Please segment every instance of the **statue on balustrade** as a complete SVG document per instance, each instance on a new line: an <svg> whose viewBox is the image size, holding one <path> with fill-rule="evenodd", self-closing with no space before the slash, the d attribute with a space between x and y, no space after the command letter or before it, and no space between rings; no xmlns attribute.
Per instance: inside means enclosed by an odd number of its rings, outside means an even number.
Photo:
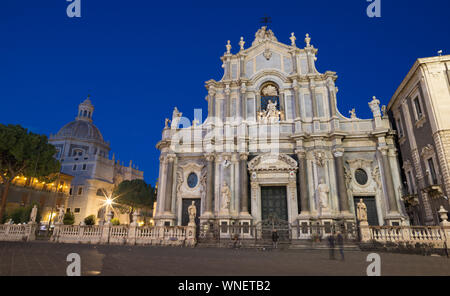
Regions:
<svg viewBox="0 0 450 296"><path fill-rule="evenodd" d="M30 221L31 223L35 223L36 222L37 214L37 210L38 210L36 205L34 205L31 211L30 217Z"/></svg>

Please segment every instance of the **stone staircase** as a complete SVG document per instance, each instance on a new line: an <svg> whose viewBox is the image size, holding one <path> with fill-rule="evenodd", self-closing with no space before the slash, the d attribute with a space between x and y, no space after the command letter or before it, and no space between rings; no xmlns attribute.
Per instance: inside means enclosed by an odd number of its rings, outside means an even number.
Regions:
<svg viewBox="0 0 450 296"><path fill-rule="evenodd" d="M285 250L291 249L306 250L324 250L329 249L328 245L326 241L315 243L309 240L294 240L292 241L279 241L278 245L278 249ZM272 249L272 240L262 240L240 240L238 244L238 248L247 249ZM201 248L234 248L234 241L226 239L219 240L203 240L197 243L196 247ZM358 242L346 242L344 246L344 250L360 250Z"/></svg>

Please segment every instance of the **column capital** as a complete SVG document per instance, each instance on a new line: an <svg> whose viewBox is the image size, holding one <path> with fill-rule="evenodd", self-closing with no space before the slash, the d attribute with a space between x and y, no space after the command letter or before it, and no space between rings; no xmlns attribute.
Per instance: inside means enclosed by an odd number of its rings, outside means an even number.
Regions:
<svg viewBox="0 0 450 296"><path fill-rule="evenodd" d="M387 146L379 146L378 149L382 154L384 156L386 156L389 150L389 147Z"/></svg>
<svg viewBox="0 0 450 296"><path fill-rule="evenodd" d="M214 161L214 160L216 156L214 153L205 153L204 155L207 161L210 162Z"/></svg>
<svg viewBox="0 0 450 296"><path fill-rule="evenodd" d="M295 152L297 154L298 158L306 158L306 150L304 149L296 149Z"/></svg>
<svg viewBox="0 0 450 296"><path fill-rule="evenodd" d="M247 90L246 84L244 81L241 85L240 90L241 94L244 94Z"/></svg>
<svg viewBox="0 0 450 296"><path fill-rule="evenodd" d="M166 160L169 162L173 162L175 160L176 156L176 154L171 153L166 155Z"/></svg>
<svg viewBox="0 0 450 296"><path fill-rule="evenodd" d="M345 150L342 148L335 148L333 151L333 153L334 157L338 158L339 157L343 157L344 153Z"/></svg>
<svg viewBox="0 0 450 296"><path fill-rule="evenodd" d="M249 155L249 153L245 153L247 152L243 153L240 153L239 156L240 160L247 160Z"/></svg>

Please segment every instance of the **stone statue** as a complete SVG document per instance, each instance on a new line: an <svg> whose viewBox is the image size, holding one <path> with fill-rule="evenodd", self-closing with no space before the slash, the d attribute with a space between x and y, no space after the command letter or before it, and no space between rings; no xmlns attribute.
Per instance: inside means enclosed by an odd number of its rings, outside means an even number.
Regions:
<svg viewBox="0 0 450 296"><path fill-rule="evenodd" d="M306 44L306 47L310 47L310 43L311 39L309 35L310 34L306 34L305 40Z"/></svg>
<svg viewBox="0 0 450 296"><path fill-rule="evenodd" d="M323 178L321 178L319 182L319 184L317 188L319 196L319 204L322 211L328 209L328 201L329 187L325 182Z"/></svg>
<svg viewBox="0 0 450 296"><path fill-rule="evenodd" d="M62 224L64 219L64 209L65 208L61 207L60 206L57 219L57 223Z"/></svg>
<svg viewBox="0 0 450 296"><path fill-rule="evenodd" d="M360 222L365 221L367 221L367 208L364 202L363 203L363 199L360 199L359 203L357 205L357 217Z"/></svg>
<svg viewBox="0 0 450 296"><path fill-rule="evenodd" d="M189 226L195 226L195 219L197 214L197 210L195 205L195 201L192 201L191 205L188 207L189 221Z"/></svg>
<svg viewBox="0 0 450 296"><path fill-rule="evenodd" d="M264 122L269 123L273 123L278 121L279 119L279 112L276 107L277 105L277 101L273 102L270 100L269 99L266 110L263 112L262 112L261 116Z"/></svg>
<svg viewBox="0 0 450 296"><path fill-rule="evenodd" d="M227 53L227 54L231 54L230 53L232 47L230 43L230 39L229 41L228 39L226 47Z"/></svg>
<svg viewBox="0 0 450 296"><path fill-rule="evenodd" d="M165 120L165 128L168 128L170 123L171 123L171 120L167 118Z"/></svg>
<svg viewBox="0 0 450 296"><path fill-rule="evenodd" d="M35 223L36 222L37 214L37 210L38 210L36 205L34 205L31 211L30 217L30 221L31 223Z"/></svg>
<svg viewBox="0 0 450 296"><path fill-rule="evenodd" d="M206 194L207 178L207 173L208 172L204 171L201 176L200 181L200 188L202 199L203 200L205 200Z"/></svg>
<svg viewBox="0 0 450 296"><path fill-rule="evenodd" d="M291 35L290 39L291 41L291 46L296 47L296 42L295 44L296 38L294 34L294 32L292 32Z"/></svg>
<svg viewBox="0 0 450 296"><path fill-rule="evenodd" d="M178 124L180 119L182 115L182 113L178 111L177 107L175 107L173 113L171 123L172 123L171 127L174 128L178 128Z"/></svg>
<svg viewBox="0 0 450 296"><path fill-rule="evenodd" d="M372 101L368 103L370 108L372 112L374 117L380 117L381 115L380 109L379 107L380 101L374 96L373 95Z"/></svg>
<svg viewBox="0 0 450 296"><path fill-rule="evenodd" d="M382 117L386 117L387 115L387 109L386 105L383 105L381 108L382 113Z"/></svg>
<svg viewBox="0 0 450 296"><path fill-rule="evenodd" d="M225 210L229 210L230 206L231 192L229 187L227 183L225 181L224 184L223 183L221 191L222 197L222 209Z"/></svg>
<svg viewBox="0 0 450 296"><path fill-rule="evenodd" d="M245 49L244 48L245 42L243 37L241 37L240 40L239 44L240 48L241 51Z"/></svg>
<svg viewBox="0 0 450 296"><path fill-rule="evenodd" d="M351 119L356 119L357 117L356 116L356 112L354 107L353 109L348 112L351 114Z"/></svg>
<svg viewBox="0 0 450 296"><path fill-rule="evenodd" d="M183 175L182 171L178 170L180 171L177 171L177 195L180 192L183 181Z"/></svg>
<svg viewBox="0 0 450 296"><path fill-rule="evenodd" d="M14 224L13 220L11 218L7 220L5 224L9 224L10 225Z"/></svg>

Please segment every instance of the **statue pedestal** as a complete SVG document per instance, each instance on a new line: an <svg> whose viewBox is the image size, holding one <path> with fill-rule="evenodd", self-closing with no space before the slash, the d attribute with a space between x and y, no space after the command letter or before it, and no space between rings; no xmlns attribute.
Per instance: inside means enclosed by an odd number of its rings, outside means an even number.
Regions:
<svg viewBox="0 0 450 296"><path fill-rule="evenodd" d="M400 226L402 225L402 221L404 218L400 213L396 212L391 212L386 215L385 220L387 225L396 226Z"/></svg>
<svg viewBox="0 0 450 296"><path fill-rule="evenodd" d="M157 220L157 225L160 226L174 226L176 217L173 213L168 212L164 212L164 213L158 216L156 220Z"/></svg>
<svg viewBox="0 0 450 296"><path fill-rule="evenodd" d="M360 237L362 242L369 242L371 239L370 231L368 222L366 221L360 221L359 225L360 231Z"/></svg>

